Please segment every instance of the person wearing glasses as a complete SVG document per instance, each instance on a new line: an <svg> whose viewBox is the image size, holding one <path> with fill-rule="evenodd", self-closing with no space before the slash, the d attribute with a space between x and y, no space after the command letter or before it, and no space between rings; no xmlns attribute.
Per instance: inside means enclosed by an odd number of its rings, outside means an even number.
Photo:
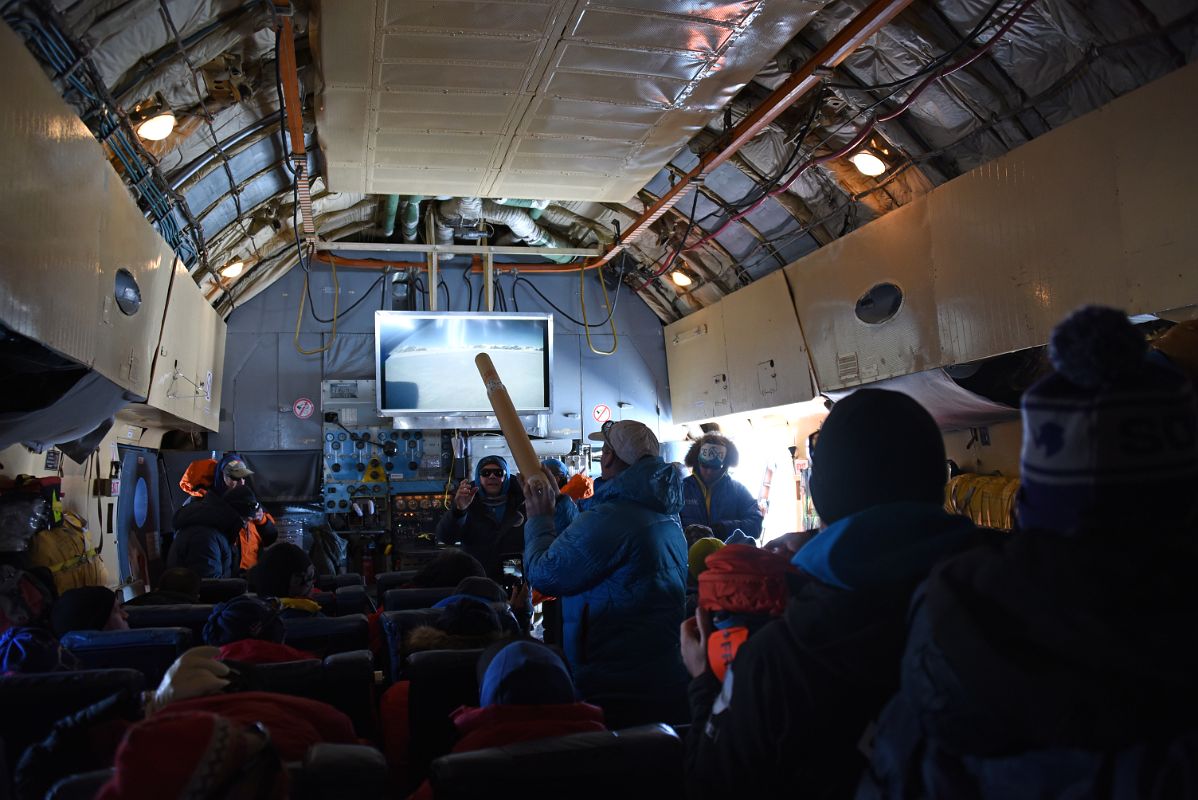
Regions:
<svg viewBox="0 0 1198 800"><path fill-rule="evenodd" d="M606 425L590 439L604 442L601 459L603 483L590 506L559 534L554 521L555 493L540 483L530 484L524 563L525 576L534 589L561 599L564 649L579 690L587 701L603 707L610 728L655 722L676 723L687 718L686 691L688 681L679 650L679 630L684 614L688 565L686 541L677 515L682 505L681 472L660 457L658 439L644 423L625 420Z"/></svg>
<svg viewBox="0 0 1198 800"><path fill-rule="evenodd" d="M503 555L521 553L524 546L524 497L517 482L513 481L505 459L495 454L480 459L475 467L475 481L462 480L455 493L451 506L438 523L436 533L438 542L458 545L482 564L489 578L501 581Z"/></svg>

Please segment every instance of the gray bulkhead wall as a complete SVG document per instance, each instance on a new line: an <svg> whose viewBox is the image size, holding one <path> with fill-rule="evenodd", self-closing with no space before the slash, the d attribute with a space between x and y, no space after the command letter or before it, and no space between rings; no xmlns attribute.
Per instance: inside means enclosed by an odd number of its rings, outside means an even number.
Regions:
<svg viewBox="0 0 1198 800"><path fill-rule="evenodd" d="M234 310L228 319L220 433L210 436L210 446L221 451L317 450L322 446L320 413L302 421L292 412L295 400L307 397L319 406L322 379L375 378L373 315L384 299L379 286L359 306L338 321L336 341L326 353L301 356L294 345L297 304L303 292L303 271L294 269L261 294ZM662 325L646 305L624 285L614 314L620 344L615 356L595 356L588 347L582 327L554 313L553 411L547 428L551 437L579 438L599 428L592 415L597 405L608 405L613 419L638 419L658 431L670 424L670 405ZM578 273L562 275L529 275L536 287L575 319L581 319ZM338 270L342 310L362 297L378 277L378 272L344 268ZM333 283L329 267L314 263L311 274L311 291L317 314L326 319L332 317ZM331 325L317 323L305 307L299 343L306 350L318 349L332 338ZM440 271L452 295L452 311L466 311L466 290L461 268L446 263ZM591 272L586 279L587 315L593 324L607 316L597 278ZM553 312L524 285L516 293L521 312ZM608 327L592 329L591 339L596 349L611 350L612 340ZM504 275L500 281L511 312L512 277ZM471 275L476 296L482 275Z"/></svg>

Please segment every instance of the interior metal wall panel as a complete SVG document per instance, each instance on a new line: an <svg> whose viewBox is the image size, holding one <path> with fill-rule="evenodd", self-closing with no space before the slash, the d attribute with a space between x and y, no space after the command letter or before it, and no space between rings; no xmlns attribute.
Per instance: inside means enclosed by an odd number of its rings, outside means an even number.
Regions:
<svg viewBox="0 0 1198 800"><path fill-rule="evenodd" d="M1198 271L1192 267L1198 239L1192 210L1198 197L1198 160L1183 155L1198 136L1198 104L1175 101L1198 96L1198 64L1191 64L935 189L931 193L838 240L786 268L821 390L831 390L1045 344L1053 326L1073 309L1088 302L1112 305L1133 314L1160 312L1194 304L1198 298ZM871 326L854 316L855 301L880 280L891 280L905 291L903 306L893 320ZM1140 134L1152 130L1150 142Z"/></svg>
<svg viewBox="0 0 1198 800"><path fill-rule="evenodd" d="M728 366L723 303L715 303L665 327L664 336L671 395L673 399L672 416L675 423L689 422L728 414L733 412L728 389Z"/></svg>
<svg viewBox="0 0 1198 800"><path fill-rule="evenodd" d="M721 300L725 326L724 336L727 354L728 388L732 410L737 413L808 401L816 396L807 353L785 276L778 270Z"/></svg>
<svg viewBox="0 0 1198 800"><path fill-rule="evenodd" d="M0 109L0 268L0 321L10 328L91 367L116 384L143 397L149 393L153 357L158 344L174 258L173 252L144 218L117 174L111 168L99 143L60 96L18 36L0 22L0 74L4 75L3 103ZM142 298L140 311L130 316L121 313L114 300L115 279L120 268L134 275Z"/></svg>
<svg viewBox="0 0 1198 800"><path fill-rule="evenodd" d="M825 4L825 0L735 0L725 3L687 0L341 0L318 22L318 62L324 83L317 102L318 131L328 160L329 187L335 191L627 201Z"/></svg>
<svg viewBox="0 0 1198 800"><path fill-rule="evenodd" d="M155 358L152 383L146 405L212 431L218 430L225 343L226 323L207 301L181 261L177 259L160 342Z"/></svg>

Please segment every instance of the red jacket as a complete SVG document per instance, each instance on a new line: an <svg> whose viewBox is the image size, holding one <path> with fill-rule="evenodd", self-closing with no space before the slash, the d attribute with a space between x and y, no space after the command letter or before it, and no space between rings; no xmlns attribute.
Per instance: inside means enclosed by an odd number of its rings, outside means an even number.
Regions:
<svg viewBox="0 0 1198 800"><path fill-rule="evenodd" d="M350 720L344 713L325 703L305 698L265 692L242 692L208 696L170 703L170 712L206 711L247 724L260 722L269 730L273 744L284 761L302 761L311 745L322 743L357 744L358 740Z"/></svg>
<svg viewBox="0 0 1198 800"><path fill-rule="evenodd" d="M220 659L238 661L253 664L268 664L317 659L316 655L289 646L285 644L256 639L244 639L221 646L220 651Z"/></svg>
<svg viewBox="0 0 1198 800"><path fill-rule="evenodd" d="M458 753L514 744L519 742L558 737L577 733L605 731L603 709L587 703L578 702L573 704L550 705L493 705L480 708L462 707L450 714L460 737L451 752ZM430 782L425 781L412 796L412 800L433 800L434 796Z"/></svg>

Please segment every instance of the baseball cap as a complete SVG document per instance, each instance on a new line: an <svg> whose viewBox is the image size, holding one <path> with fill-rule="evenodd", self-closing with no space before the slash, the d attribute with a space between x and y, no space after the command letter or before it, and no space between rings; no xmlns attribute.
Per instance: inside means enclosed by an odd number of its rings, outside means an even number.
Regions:
<svg viewBox="0 0 1198 800"><path fill-rule="evenodd" d="M227 477L234 479L241 479L246 478L254 474L246 465L243 461L235 459L228 462L223 469L223 474Z"/></svg>
<svg viewBox="0 0 1198 800"><path fill-rule="evenodd" d="M604 423L601 431L589 435L588 440L601 441L612 448L618 458L630 466L646 456L659 456L660 446L657 437L647 426L640 422L631 420L611 421Z"/></svg>

